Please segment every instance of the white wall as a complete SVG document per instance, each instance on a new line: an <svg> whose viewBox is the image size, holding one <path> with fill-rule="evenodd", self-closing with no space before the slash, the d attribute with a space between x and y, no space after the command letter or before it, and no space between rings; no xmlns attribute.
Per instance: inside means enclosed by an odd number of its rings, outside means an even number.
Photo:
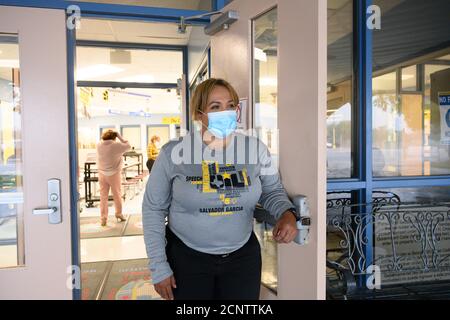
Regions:
<svg viewBox="0 0 450 320"><path fill-rule="evenodd" d="M207 60L207 50L209 46L210 37L205 34L203 26L194 26L191 32L190 37L188 44L188 81L190 85L192 82L202 63L206 56Z"/></svg>

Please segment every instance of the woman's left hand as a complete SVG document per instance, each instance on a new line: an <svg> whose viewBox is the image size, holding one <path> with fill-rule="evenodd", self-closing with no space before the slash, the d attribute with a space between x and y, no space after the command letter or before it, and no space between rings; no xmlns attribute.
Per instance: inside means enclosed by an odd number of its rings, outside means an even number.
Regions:
<svg viewBox="0 0 450 320"><path fill-rule="evenodd" d="M281 217L278 221L273 230L273 239L279 243L289 243L293 241L297 235L298 231L295 216L290 211L286 211Z"/></svg>

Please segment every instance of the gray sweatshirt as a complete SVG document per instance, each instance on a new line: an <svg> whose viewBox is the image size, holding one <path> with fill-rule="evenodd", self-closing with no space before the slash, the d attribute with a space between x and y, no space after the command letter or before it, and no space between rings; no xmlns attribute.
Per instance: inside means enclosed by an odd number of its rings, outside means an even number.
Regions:
<svg viewBox="0 0 450 320"><path fill-rule="evenodd" d="M167 217L169 229L189 247L198 251L210 254L226 254L238 250L249 240L253 227L253 212L258 202L277 219L287 210L295 207L290 201L280 181L278 171L273 167L268 149L259 139L235 133L232 141L225 150L213 151L203 143L198 133L190 133L180 140L171 141L162 147L159 155L153 166L146 188L143 203L143 226L146 249L150 262L153 284L158 283L173 274L165 253L165 222Z"/></svg>

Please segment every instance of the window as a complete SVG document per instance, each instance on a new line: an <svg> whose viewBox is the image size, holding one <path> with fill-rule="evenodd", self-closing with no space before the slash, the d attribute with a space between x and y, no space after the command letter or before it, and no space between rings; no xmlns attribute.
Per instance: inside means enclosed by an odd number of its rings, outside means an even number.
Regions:
<svg viewBox="0 0 450 320"><path fill-rule="evenodd" d="M441 119L448 108L439 104L439 96L450 91L450 64L448 60L450 29L450 20L440 13L450 9L450 3L445 0L429 2L414 0L395 2L377 0L373 3L380 6L382 11L382 28L373 32L373 66L374 70L373 87L373 174L378 177L395 176L413 176L446 175L450 174L450 134L448 125Z"/></svg>
<svg viewBox="0 0 450 320"><path fill-rule="evenodd" d="M277 20L277 9L273 9L253 21L253 69L254 91L254 126L259 136L268 147L275 161L278 155L278 132L277 111L278 105L277 101L278 95L277 89L278 49Z"/></svg>
<svg viewBox="0 0 450 320"><path fill-rule="evenodd" d="M407 188L387 189L373 192L374 201L381 200L388 205L374 211L373 225L374 229L374 263L380 267L382 283L386 286L396 284L408 284L422 282L448 281L450 277L449 267L450 263L449 255L450 251L450 225L449 206L442 203L449 201L450 187L431 187L427 188Z"/></svg>
<svg viewBox="0 0 450 320"><path fill-rule="evenodd" d="M386 0L374 0L370 3L381 8L381 29L369 30L366 26L367 13L362 1L328 0L328 178L341 178L328 180L327 222L327 256L329 269L327 293L332 295L339 288L341 277L333 278L334 272L343 266L352 272L360 283L366 282L360 276L368 265L380 266L383 284L407 284L412 282L450 279L450 272L433 270L428 272L437 257L442 257L438 266L449 268L450 264L448 257L450 223L448 213L450 184L445 176L450 175L450 21L443 12L450 12L450 2L446 0L427 1L417 0L390 1ZM332 85L346 83L347 97ZM364 57L371 57L372 71L368 70ZM349 22L353 18L352 9L357 19L352 27ZM352 252L349 256L342 255L342 249ZM362 83L351 79L362 75ZM366 132L371 120L372 134ZM367 157L367 149L372 151L371 159ZM364 83L372 76L371 86ZM352 60L352 51L358 54ZM391 205L381 208L380 203ZM339 33L349 36L334 36ZM352 50L353 43L358 46ZM343 121L350 123L344 126Z"/></svg>
<svg viewBox="0 0 450 320"><path fill-rule="evenodd" d="M352 158L353 96L353 66L353 59L352 55L353 47L353 1L349 0L328 0L328 58L327 123L327 172L328 178L349 178L353 175Z"/></svg>
<svg viewBox="0 0 450 320"><path fill-rule="evenodd" d="M20 89L20 79L19 48L17 35L5 34L0 34L0 147L0 261L0 268L24 265L23 230L23 188L22 155L21 116Z"/></svg>
<svg viewBox="0 0 450 320"><path fill-rule="evenodd" d="M141 151L142 146L141 143L141 127L138 125L132 125L128 126L122 126L121 129L121 135L126 138L129 142L133 151Z"/></svg>
<svg viewBox="0 0 450 320"><path fill-rule="evenodd" d="M278 46L277 9L275 8L260 16L252 21L253 49L253 63L254 127L258 135L267 146L271 153L274 162L278 162L278 133L277 110L278 106L277 101L277 88ZM261 243L262 263L262 283L271 290L276 291L278 278L277 259L277 244L270 235L271 230L266 223L257 223L255 226L256 233Z"/></svg>

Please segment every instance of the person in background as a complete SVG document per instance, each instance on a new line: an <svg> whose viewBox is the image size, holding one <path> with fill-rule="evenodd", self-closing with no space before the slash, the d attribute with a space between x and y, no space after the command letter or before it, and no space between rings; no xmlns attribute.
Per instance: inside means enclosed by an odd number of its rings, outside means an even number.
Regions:
<svg viewBox="0 0 450 320"><path fill-rule="evenodd" d="M154 163L156 160L158 156L159 152L159 148L157 144L161 143L160 142L160 137L156 135L151 138L147 148L147 153L148 159L146 165L149 171L150 172Z"/></svg>
<svg viewBox="0 0 450 320"><path fill-rule="evenodd" d="M154 289L165 299L176 300L192 299L223 300L233 299L254 300L259 299L261 280L261 248L253 231L254 209L259 202L277 221L272 235L278 243L290 243L298 233L296 223L299 218L282 184L277 170L268 171L272 163L268 149L257 137L245 136L236 132L239 98L234 88L223 79L210 79L197 86L191 102L193 118L200 130L192 132L179 140L173 140L163 146L153 168L147 184L142 207L144 237ZM193 152L186 162L175 159L181 149L185 153ZM252 162L245 160L253 149L258 161ZM247 142L243 145L236 142L238 138ZM197 158L200 162L191 161ZM165 218L169 221L166 227Z"/></svg>
<svg viewBox="0 0 450 320"><path fill-rule="evenodd" d="M119 222L126 221L122 213L122 196L121 191L123 158L123 154L131 148L129 142L123 139L119 133L112 130L109 130L103 133L101 141L97 145L97 162L99 174L98 174L100 189L100 201L101 223L102 226L106 226L108 215L108 199L110 188L113 195L115 210L115 216ZM119 141L115 141L117 137Z"/></svg>

